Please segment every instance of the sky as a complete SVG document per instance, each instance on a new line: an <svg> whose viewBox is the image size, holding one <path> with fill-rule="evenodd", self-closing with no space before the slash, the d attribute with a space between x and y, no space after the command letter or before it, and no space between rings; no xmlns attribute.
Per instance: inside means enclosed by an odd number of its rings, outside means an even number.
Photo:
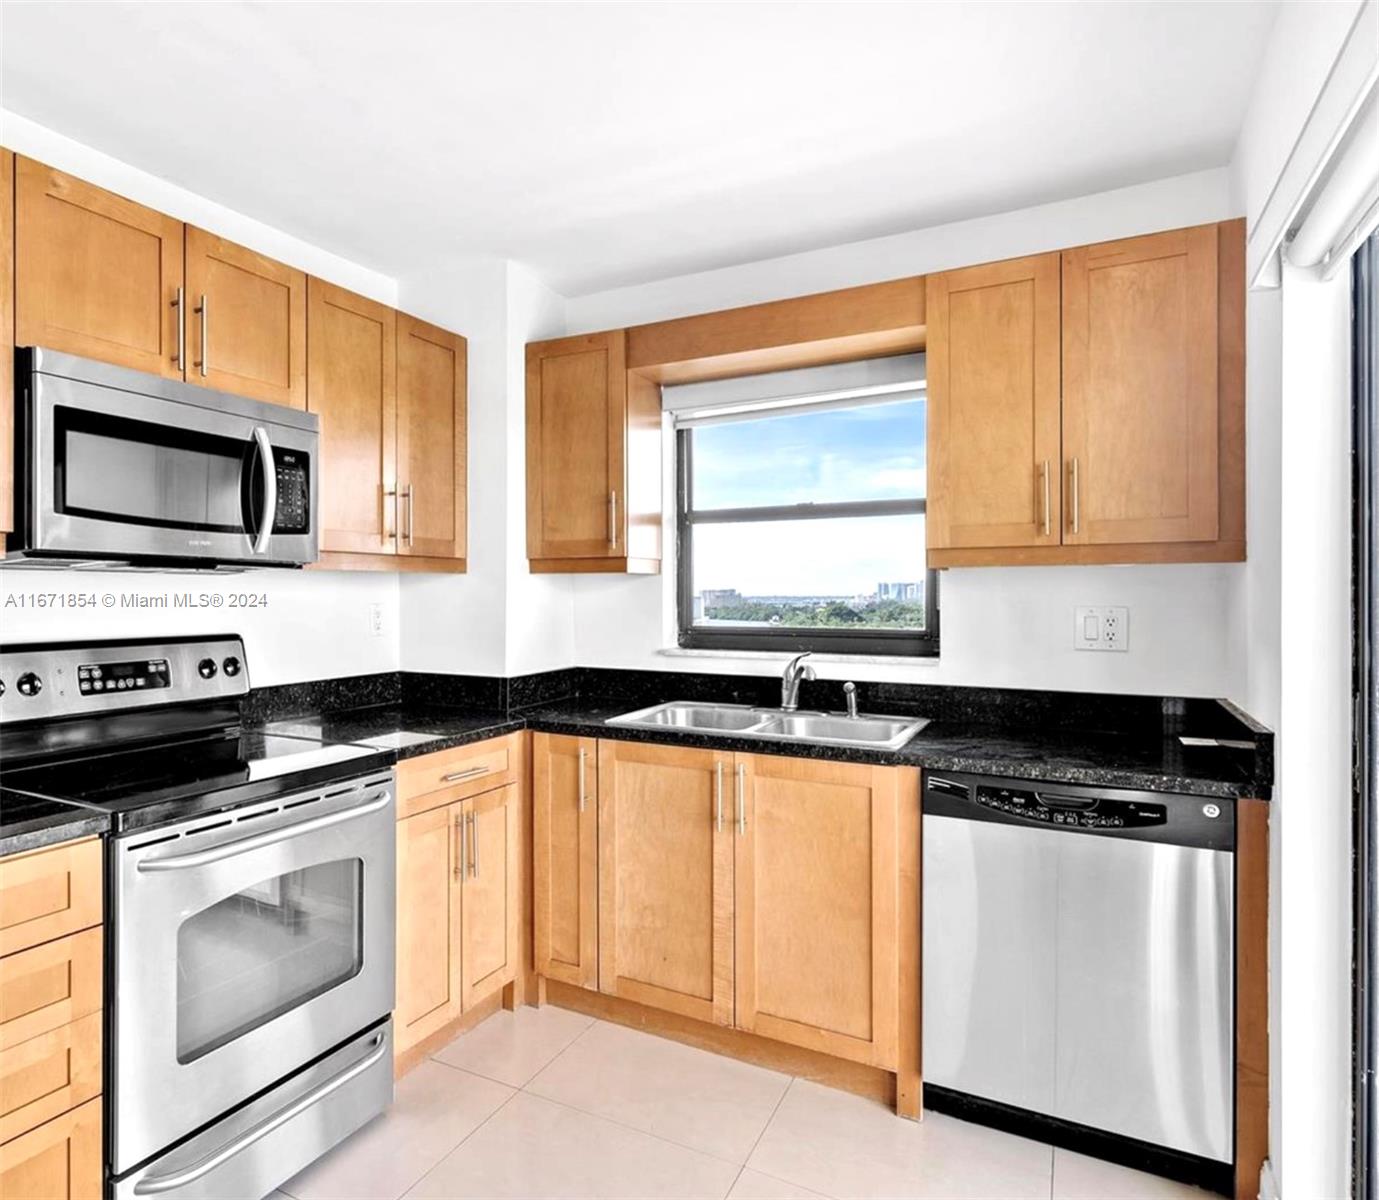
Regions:
<svg viewBox="0 0 1379 1200"><path fill-rule="evenodd" d="M833 409L694 428L694 504L696 509L783 504L920 497L925 487L925 402L919 398L871 406ZM735 587L745 595L870 594L879 581L917 581L925 576L923 515L696 526L693 589Z"/></svg>

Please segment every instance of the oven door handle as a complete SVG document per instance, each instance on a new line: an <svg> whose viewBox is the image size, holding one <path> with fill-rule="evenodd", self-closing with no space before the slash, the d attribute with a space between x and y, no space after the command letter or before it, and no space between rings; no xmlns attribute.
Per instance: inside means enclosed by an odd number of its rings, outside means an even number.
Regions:
<svg viewBox="0 0 1379 1200"><path fill-rule="evenodd" d="M257 850L285 840L324 829L380 811L391 802L391 793L385 790L379 797L369 802L330 814L230 842L204 850L161 858L153 858L140 861L136 868L139 873L166 872L201 867L232 857Z"/></svg>
<svg viewBox="0 0 1379 1200"><path fill-rule="evenodd" d="M168 1175L147 1177L136 1184L133 1190L136 1195L150 1195L176 1190L199 1179L252 1145L323 1100L373 1066L387 1053L388 1045L383 1032L376 1036L373 1048L365 1057L310 1091L282 1110L252 1127L242 1135L183 1171Z"/></svg>
<svg viewBox="0 0 1379 1200"><path fill-rule="evenodd" d="M262 511L259 518L259 528L252 547L254 554L266 554L276 518L277 506L277 485L276 468L273 450L267 431L261 426L255 426L253 434L264 479L264 494Z"/></svg>

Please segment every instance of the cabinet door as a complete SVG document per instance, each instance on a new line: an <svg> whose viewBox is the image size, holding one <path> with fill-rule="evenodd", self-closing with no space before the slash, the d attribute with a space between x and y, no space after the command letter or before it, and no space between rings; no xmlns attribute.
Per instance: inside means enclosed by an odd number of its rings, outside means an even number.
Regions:
<svg viewBox="0 0 1379 1200"><path fill-rule="evenodd" d="M518 884L521 858L518 789L513 784L480 795L463 803L468 824L465 842L467 861L463 866L462 962L465 1009L513 980L517 973L519 907Z"/></svg>
<svg viewBox="0 0 1379 1200"><path fill-rule="evenodd" d="M932 275L927 278L928 463L927 544L932 549L1058 545L1060 538L1060 422L1059 257L1056 253Z"/></svg>
<svg viewBox="0 0 1379 1200"><path fill-rule="evenodd" d="M532 344L527 347L527 539L530 558L607 558L625 556L625 453L627 386L623 330Z"/></svg>
<svg viewBox="0 0 1379 1200"><path fill-rule="evenodd" d="M466 555L467 435L466 431L467 343L463 337L398 313L397 370L397 488L401 504L399 554L463 559Z"/></svg>
<svg viewBox="0 0 1379 1200"><path fill-rule="evenodd" d="M186 227L186 301L188 308L187 380L209 387L300 409L306 408L306 337L307 279L304 273L195 227Z"/></svg>
<svg viewBox="0 0 1379 1200"><path fill-rule="evenodd" d="M533 737L533 833L535 948L535 972L552 979L589 988L597 987L597 825L598 783L597 742L593 739L535 733Z"/></svg>
<svg viewBox="0 0 1379 1200"><path fill-rule="evenodd" d="M14 155L9 149L0 148L0 550L4 544L4 535L13 531L13 516L14 356L15 321L14 316Z"/></svg>
<svg viewBox="0 0 1379 1200"><path fill-rule="evenodd" d="M462 839L463 805L458 803L427 811L397 823L397 1000L395 1018L397 1049L404 1050L461 1015L463 994L461 963Z"/></svg>
<svg viewBox="0 0 1379 1200"><path fill-rule="evenodd" d="M103 1194L102 1137L102 1100L97 1097L0 1146L0 1196L21 1200L100 1200Z"/></svg>
<svg viewBox="0 0 1379 1200"><path fill-rule="evenodd" d="M602 740L599 744L599 971L601 991L722 1026L733 1024L733 828L730 796L733 756L715 751Z"/></svg>
<svg viewBox="0 0 1379 1200"><path fill-rule="evenodd" d="M320 546L323 551L395 553L397 548L396 459L396 314L392 309L313 278L308 283L308 409L321 418Z"/></svg>
<svg viewBox="0 0 1379 1200"><path fill-rule="evenodd" d="M897 1023L897 875L896 842L899 772L889 768L761 755L737 755L737 784L742 806L736 846L736 1024L743 1030L890 1070L896 1067Z"/></svg>
<svg viewBox="0 0 1379 1200"><path fill-rule="evenodd" d="M183 282L183 225L169 217L26 158L18 158L16 166L16 338L19 345L38 345L176 379L184 377L179 350L179 290Z"/></svg>
<svg viewBox="0 0 1379 1200"><path fill-rule="evenodd" d="M1210 225L1074 249L1063 254L1063 445L1068 493L1063 542L1087 544L1210 541L1218 536L1218 227Z"/></svg>

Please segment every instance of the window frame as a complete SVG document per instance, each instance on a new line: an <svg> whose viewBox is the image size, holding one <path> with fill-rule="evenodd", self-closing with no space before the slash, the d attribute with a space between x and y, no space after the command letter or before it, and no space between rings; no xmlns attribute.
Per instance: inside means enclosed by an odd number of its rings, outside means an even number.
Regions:
<svg viewBox="0 0 1379 1200"><path fill-rule="evenodd" d="M693 622L693 529L696 524L737 524L759 521L926 514L927 496L914 500L874 500L731 508L695 513L691 510L693 456L691 427L675 428L676 554L677 642L684 649L795 653L806 651L875 656L938 657L940 648L937 572L925 566L925 630L906 630L787 627L696 627Z"/></svg>

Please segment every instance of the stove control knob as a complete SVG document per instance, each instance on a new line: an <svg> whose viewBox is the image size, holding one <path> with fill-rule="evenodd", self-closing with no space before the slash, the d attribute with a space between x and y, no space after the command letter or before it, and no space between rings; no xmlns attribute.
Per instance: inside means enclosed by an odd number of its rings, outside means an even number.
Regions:
<svg viewBox="0 0 1379 1200"><path fill-rule="evenodd" d="M205 679L210 679L216 675L218 669L215 661L210 658L204 658L198 664L198 671L201 677Z"/></svg>
<svg viewBox="0 0 1379 1200"><path fill-rule="evenodd" d="M38 675L32 672L27 672L19 677L16 685L18 690L22 695L30 697L37 695L42 689L42 680Z"/></svg>
<svg viewBox="0 0 1379 1200"><path fill-rule="evenodd" d="M224 674L229 677L235 677L241 672L241 662L236 656L229 656L224 659L222 666Z"/></svg>

